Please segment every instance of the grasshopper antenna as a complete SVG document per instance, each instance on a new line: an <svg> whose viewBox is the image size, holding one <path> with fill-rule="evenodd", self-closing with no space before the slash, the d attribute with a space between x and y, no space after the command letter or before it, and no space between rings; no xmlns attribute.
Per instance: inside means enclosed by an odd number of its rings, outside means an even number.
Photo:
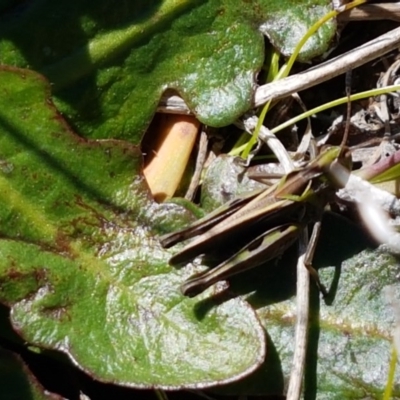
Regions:
<svg viewBox="0 0 400 400"><path fill-rule="evenodd" d="M352 74L352 70L348 70L345 75L345 89L348 101L347 102L346 120L344 133L342 141L340 145L343 153L345 146L348 139L350 127L351 111L351 100L350 98L351 94Z"/></svg>

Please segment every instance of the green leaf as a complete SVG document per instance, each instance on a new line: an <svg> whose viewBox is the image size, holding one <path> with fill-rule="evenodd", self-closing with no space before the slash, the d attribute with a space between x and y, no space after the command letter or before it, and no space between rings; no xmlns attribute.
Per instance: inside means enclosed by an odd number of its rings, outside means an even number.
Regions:
<svg viewBox="0 0 400 400"><path fill-rule="evenodd" d="M361 397L381 398L388 376L392 345L392 337L397 317L397 310L393 309L385 293L385 288L389 286L393 288L397 303L400 295L400 286L397 278L400 265L396 259L382 249L373 251L369 249L356 254L345 261L341 266L337 291L332 305L315 302L311 328L311 348L318 349L318 370L310 371L309 378L317 377L319 398L324 399L338 398L357 399ZM328 283L334 276L331 268L323 276ZM400 396L398 386L393 393L396 397ZM308 390L312 390L312 382L308 381ZM397 372L396 381L400 377Z"/></svg>
<svg viewBox="0 0 400 400"><path fill-rule="evenodd" d="M271 1L268 4L268 12L265 17L265 21L260 28L269 38L274 46L284 55L289 57L300 40L311 26L327 13L331 10L329 2L321 1L308 0L306 1L289 1L285 2ZM330 42L334 36L336 29L336 25L334 21L330 21L322 26L306 43L299 54L298 61L306 62L328 51Z"/></svg>
<svg viewBox="0 0 400 400"><path fill-rule="evenodd" d="M48 86L42 77L30 71L1 67L0 74L0 301L10 307L12 324L25 340L35 345L62 351L69 355L78 366L99 380L137 387L162 387L166 388L203 387L234 380L252 371L263 360L265 352L264 332L254 311L243 300L235 299L218 304L205 299L203 303L185 298L179 291L179 286L193 271L193 265L177 271L166 263L171 254L160 247L157 236L193 217L175 204L158 205L151 200L141 173L141 151L127 142L115 140L83 140L73 133L52 104Z"/></svg>
<svg viewBox="0 0 400 400"><path fill-rule="evenodd" d="M238 196L249 193L255 190L265 188L265 185L249 178L246 173L246 168L238 163L236 158L222 153L211 162L203 174L202 180L201 201L201 205L204 210L210 212L230 200Z"/></svg>
<svg viewBox="0 0 400 400"><path fill-rule="evenodd" d="M31 68L41 72L51 81L58 100L57 104L84 136L94 138L127 138L134 143L139 143L142 134L152 118L162 92L167 88L176 89L201 121L212 126L224 126L230 124L251 107L255 84L255 76L262 66L264 57L264 39L259 30L261 26L278 48L287 56L310 26L332 8L329 0L304 0L294 2L290 0L257 0L243 4L227 0L164 0L141 2L113 2L109 0L71 2L66 0L52 1L36 1L15 9L11 8L3 12L0 28L0 60L2 64ZM304 61L326 52L336 31L336 23L332 21L324 26L299 56Z"/></svg>

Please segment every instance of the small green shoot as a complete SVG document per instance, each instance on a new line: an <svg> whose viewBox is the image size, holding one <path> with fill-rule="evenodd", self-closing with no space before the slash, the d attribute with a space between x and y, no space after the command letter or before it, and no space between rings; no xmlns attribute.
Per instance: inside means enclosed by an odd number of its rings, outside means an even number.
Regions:
<svg viewBox="0 0 400 400"><path fill-rule="evenodd" d="M272 48L271 47L266 56L266 61L265 63L268 67L268 72L265 83L269 83L275 80L278 75L279 71L279 63L280 55L277 51L276 49Z"/></svg>
<svg viewBox="0 0 400 400"><path fill-rule="evenodd" d="M270 130L270 134L275 134L284 129L302 120L318 113L337 106L347 103L349 99L347 96L340 98L314 108L295 117L285 122ZM354 101L359 100L392 92L399 91L400 89L400 85L390 85L390 86L364 91L350 96L350 101ZM238 154L245 149L246 144L234 149L234 153ZM261 118L260 116L259 120L260 122ZM390 180L389 178L384 180ZM395 168L393 166L393 171Z"/></svg>
<svg viewBox="0 0 400 400"><path fill-rule="evenodd" d="M392 399L392 389L394 384L394 380L395 372L397 361L397 352L395 346L392 346L391 358L389 366L388 378L387 381L384 394L382 399L384 400L388 400Z"/></svg>
<svg viewBox="0 0 400 400"><path fill-rule="evenodd" d="M278 126L272 129L271 128L271 133L275 134L280 131L291 125L296 123L301 120L320 112L324 111L328 109L348 102L349 98L346 96L314 108L293 118ZM391 85L385 87L373 89L354 94L350 96L350 101L354 101L359 100L392 92L399 91L400 89L400 85Z"/></svg>

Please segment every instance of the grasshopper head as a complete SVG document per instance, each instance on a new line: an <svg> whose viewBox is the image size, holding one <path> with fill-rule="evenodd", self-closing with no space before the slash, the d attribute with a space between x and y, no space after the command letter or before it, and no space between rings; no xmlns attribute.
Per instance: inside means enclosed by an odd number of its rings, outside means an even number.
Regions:
<svg viewBox="0 0 400 400"><path fill-rule="evenodd" d="M343 188L346 184L349 178L352 168L352 159L350 150L346 147L334 147L327 150L329 152L331 162L328 162L324 164L323 168L332 184L338 189Z"/></svg>

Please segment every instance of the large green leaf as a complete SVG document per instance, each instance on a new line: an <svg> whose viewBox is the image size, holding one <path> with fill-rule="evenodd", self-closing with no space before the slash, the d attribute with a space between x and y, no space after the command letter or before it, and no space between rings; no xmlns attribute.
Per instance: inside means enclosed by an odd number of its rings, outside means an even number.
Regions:
<svg viewBox="0 0 400 400"><path fill-rule="evenodd" d="M128 138L137 144L152 117L162 92L167 88L177 89L201 121L213 126L223 126L232 122L250 108L255 85L255 75L262 67L264 56L264 42L260 27L270 36L273 43L286 54L290 54L296 44L310 25L331 9L330 0L260 0L249 2L239 2L228 0L170 0L136 1L84 0L73 2L65 0L37 0L21 5L4 7L0 27L0 63L34 69L43 73L50 79L62 110L79 130L80 134L93 138ZM305 61L327 50L335 33L335 22L330 22L323 27L306 46L300 57Z"/></svg>
<svg viewBox="0 0 400 400"><path fill-rule="evenodd" d="M381 398L388 376L392 342L392 334L395 326L396 316L383 290L387 286L393 287L397 302L400 296L400 286L398 282L399 264L393 257L384 252L367 250L358 253L341 263L344 251L338 248L327 250L332 243L336 244L342 240L332 240L330 244L321 244L325 254L319 257L325 266L335 258L334 264L320 272L323 280L328 283L333 282L334 301L327 304L319 298L318 290L313 290L311 320L310 326L304 390L307 398L330 399L340 399ZM267 285L268 294L260 288L253 296L252 304L259 307L258 314L268 328L268 333L274 349L278 355L273 367L266 365L276 374L281 373L286 384L291 371L295 340L294 329L296 310L296 303L293 298L285 299L285 295L280 299L273 287L279 284L273 277ZM270 392L272 385L267 389L259 373L255 379L245 380L233 389L235 393L252 391L257 393ZM360 234L349 226L340 224L342 228L349 231L344 235L349 241L349 236ZM400 391L396 385L393 395L399 397ZM294 292L294 280L290 280L286 283L291 285ZM333 257L326 254L327 251L337 252ZM400 375L397 371L395 382L398 382ZM350 239L353 251L356 244ZM285 290L286 296L290 296L290 290ZM259 272L258 279L263 279ZM273 304L265 306L265 302Z"/></svg>
<svg viewBox="0 0 400 400"><path fill-rule="evenodd" d="M235 379L250 372L263 360L265 351L264 332L254 312L244 301L237 299L213 305L211 300L207 313L196 308L197 300L189 300L179 293L179 284L194 271L192 266L178 271L167 264L170 253L161 248L156 235L191 217L180 206L158 205L151 200L140 172L141 156L139 149L125 142L114 140L90 141L81 139L70 130L51 102L48 86L42 77L30 71L1 67L0 74L0 301L11 307L11 320L16 330L31 344L64 351L83 369L100 380L138 387L201 387Z"/></svg>

